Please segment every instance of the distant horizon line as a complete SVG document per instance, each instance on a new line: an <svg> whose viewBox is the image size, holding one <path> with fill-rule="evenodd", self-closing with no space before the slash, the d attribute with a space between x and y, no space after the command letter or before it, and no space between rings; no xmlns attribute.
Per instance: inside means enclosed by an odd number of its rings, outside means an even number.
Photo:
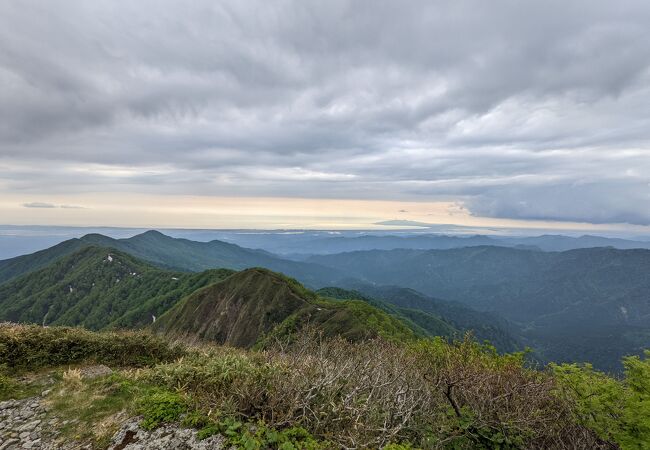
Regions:
<svg viewBox="0 0 650 450"><path fill-rule="evenodd" d="M450 224L434 224L414 226L385 225L385 228L250 228L198 228L166 226L162 227L152 226L114 226L92 225L52 225L30 224L0 224L0 228L5 230L13 228L22 229L37 229L100 230L104 229L109 230L134 231L142 232L167 230L171 231L206 232L245 232L292 233L318 232L335 233L375 233L388 232L439 235L454 236L452 235L499 237L526 237L561 236L574 238L585 237L591 237L614 238L631 240L640 239L650 239L650 233L645 233L600 232L593 230L568 230L537 228L494 227L479 227ZM458 229L457 230L443 229L446 227ZM372 225L382 225L381 222ZM534 233L538 230L541 234Z"/></svg>

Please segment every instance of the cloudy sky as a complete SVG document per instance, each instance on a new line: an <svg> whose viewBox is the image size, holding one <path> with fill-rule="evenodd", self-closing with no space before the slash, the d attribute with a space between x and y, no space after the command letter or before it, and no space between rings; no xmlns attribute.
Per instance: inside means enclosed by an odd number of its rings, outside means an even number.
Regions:
<svg viewBox="0 0 650 450"><path fill-rule="evenodd" d="M441 223L650 230L650 4L646 1L483 1L256 1L61 1L3 0L0 4L0 211L1 223L152 226L244 227L360 227L378 220L405 219Z"/></svg>

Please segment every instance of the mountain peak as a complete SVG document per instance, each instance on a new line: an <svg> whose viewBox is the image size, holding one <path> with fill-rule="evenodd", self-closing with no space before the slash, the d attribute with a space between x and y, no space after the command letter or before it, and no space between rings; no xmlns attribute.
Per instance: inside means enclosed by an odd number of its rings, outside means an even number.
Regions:
<svg viewBox="0 0 650 450"><path fill-rule="evenodd" d="M81 237L80 240L81 241L88 244L101 244L105 245L114 241L114 239L110 237L97 233L90 233Z"/></svg>
<svg viewBox="0 0 650 450"><path fill-rule="evenodd" d="M142 233L135 235L129 239L146 238L152 239L151 238L159 239L164 238L169 239L173 239L173 238L160 232L156 230L149 230Z"/></svg>
<svg viewBox="0 0 650 450"><path fill-rule="evenodd" d="M237 273L222 281L195 292L178 303L157 320L153 326L155 330L176 338L192 341L206 340L241 347L250 347L263 342L271 336L282 336L308 324L319 327L327 336L339 335L354 340L381 335L388 338L395 336L406 339L414 337L414 332L398 319L362 301L330 301L323 299L294 280L279 273L260 268L251 268Z"/></svg>

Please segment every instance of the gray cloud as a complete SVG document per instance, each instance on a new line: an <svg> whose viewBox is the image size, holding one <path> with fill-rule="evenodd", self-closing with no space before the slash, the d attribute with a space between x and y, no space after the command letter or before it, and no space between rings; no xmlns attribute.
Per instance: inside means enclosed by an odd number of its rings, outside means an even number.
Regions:
<svg viewBox="0 0 650 450"><path fill-rule="evenodd" d="M50 203L40 202L32 202L30 203L26 203L22 205L23 207L28 208L56 208L56 205Z"/></svg>
<svg viewBox="0 0 650 450"><path fill-rule="evenodd" d="M10 192L67 193L80 191L288 196L457 201L478 216L650 224L650 5L644 1L605 2L588 0L529 2L463 0L452 2L343 1L221 2L197 1L188 6L169 1L110 2L11 0L0 3L0 141L0 188Z"/></svg>
<svg viewBox="0 0 650 450"><path fill-rule="evenodd" d="M42 208L51 209L55 208L70 209L88 209L84 207L77 205L58 205L50 203L44 202L32 202L28 203L24 203L22 206L26 208Z"/></svg>

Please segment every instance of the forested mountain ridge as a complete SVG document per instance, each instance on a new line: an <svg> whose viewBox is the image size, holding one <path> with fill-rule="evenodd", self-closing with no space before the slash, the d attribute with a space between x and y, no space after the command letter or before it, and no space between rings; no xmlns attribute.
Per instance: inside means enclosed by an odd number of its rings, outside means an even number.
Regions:
<svg viewBox="0 0 650 450"><path fill-rule="evenodd" d="M454 339L462 338L463 331L455 328L446 319L435 314L418 309L401 308L384 301L367 295L355 290L348 290L336 287L328 287L319 289L316 293L323 297L341 300L362 300L371 305L401 319L409 324L410 327L422 336L439 336Z"/></svg>
<svg viewBox="0 0 650 450"><path fill-rule="evenodd" d="M444 335L451 331L435 318L441 318L458 331L472 329L479 340L486 339L503 349L520 349L520 343L531 345L545 361L590 361L603 370L620 370L619 361L624 354L637 354L650 345L650 276L650 251L641 249L590 248L559 252L548 252L502 247L482 246L443 250L377 250L310 257L306 262L289 261L263 251L250 250L220 241L200 242L171 238L156 232L149 232L126 239L114 239L95 234L62 243L45 251L0 262L0 280L10 278L7 284L15 283L20 275L44 268L58 259L91 245L105 245L147 261L155 269L175 267L187 272L223 266L239 270L251 267L263 267L288 274L309 287L336 286L357 290L366 296L392 305L394 311L414 329ZM112 326L130 326L135 323L141 324L152 317L139 313L139 318L111 316ZM34 322L53 321L53 317L35 305L25 317ZM3 317L18 319L16 305L4 306ZM62 316L57 323L76 324L77 319ZM86 325L98 328L101 322L86 318ZM390 284L398 290L392 293L384 288ZM461 312L459 303L469 308L466 314ZM44 304L41 298L34 305Z"/></svg>
<svg viewBox="0 0 650 450"><path fill-rule="evenodd" d="M370 284L390 284L414 289L430 296L456 301L482 311L492 311L520 325L524 334L547 360L572 361L590 361L603 369L619 370L618 362L624 354L638 354L650 345L650 250L641 249L621 250L610 248L593 248L572 250L564 252L543 252L502 247L470 247L450 250L403 250L358 252L312 257L309 261L346 271L351 278L358 278Z"/></svg>
<svg viewBox="0 0 650 450"><path fill-rule="evenodd" d="M283 275L259 267L239 272L226 279L198 291L180 301L151 326L154 330L172 337L193 341L210 341L240 347L251 347L265 339L279 338L298 331L306 325L316 327L327 336L341 336L353 340L381 336L388 339L402 340L415 339L416 333L398 317L393 316L361 300L343 301L332 301L322 298Z"/></svg>
<svg viewBox="0 0 650 450"><path fill-rule="evenodd" d="M115 239L99 234L90 234L78 239L70 239L48 249L31 254L0 261L0 283L41 268L61 257L72 253L81 248L91 245L114 248L151 263L161 268L182 271L202 271L218 267L239 270L251 267L265 267L297 278L306 284L316 286L331 284L345 275L336 269L307 263L300 263L280 258L264 251L247 249L221 241L200 242L177 238L172 238L156 231L149 231L126 239Z"/></svg>
<svg viewBox="0 0 650 450"><path fill-rule="evenodd" d="M362 298L339 301L328 300L306 289L295 280L263 268L248 269L238 272L227 269L214 269L198 273L178 272L163 270L123 252L107 247L87 246L57 260L46 267L0 285L0 321L31 323L46 325L83 326L90 329L139 328L151 326L158 331L196 341L210 340L229 345L251 346L272 331L278 336L298 330L308 323L318 327L328 335L340 335L352 339L376 336L402 340L434 335L419 327L398 312L381 310Z"/></svg>
<svg viewBox="0 0 650 450"><path fill-rule="evenodd" d="M572 250L564 252L541 252L519 249L487 246L447 250L404 250L356 252L312 257L309 261L343 270L351 277L374 283L389 284L411 288L431 296L458 301L483 310L491 310L517 321L535 320L547 314L556 314L558 309L573 305L576 301L593 306L611 306L619 309L613 317L627 323L638 321L643 324L650 315L650 304L644 300L645 293L650 293L650 249L619 250L610 248L596 248ZM621 311L620 307L626 308L628 315Z"/></svg>
<svg viewBox="0 0 650 450"><path fill-rule="evenodd" d="M494 314L477 311L458 302L453 302L427 296L413 289L391 286L375 285L358 281L348 280L342 284L358 291L364 295L388 303L400 311L420 311L439 317L460 333L471 332L475 339L481 342L487 341L499 349L505 351L514 351L521 350L524 344L521 338L521 330L513 324ZM412 313L407 313L407 317L412 317Z"/></svg>
<svg viewBox="0 0 650 450"><path fill-rule="evenodd" d="M58 260L44 268L0 285L0 320L16 322L28 322L46 325L80 325L94 330L114 327L129 328L147 325L164 312L181 298L202 287L225 278L234 272L222 268L196 274L164 271L118 250L102 247L88 246Z"/></svg>

